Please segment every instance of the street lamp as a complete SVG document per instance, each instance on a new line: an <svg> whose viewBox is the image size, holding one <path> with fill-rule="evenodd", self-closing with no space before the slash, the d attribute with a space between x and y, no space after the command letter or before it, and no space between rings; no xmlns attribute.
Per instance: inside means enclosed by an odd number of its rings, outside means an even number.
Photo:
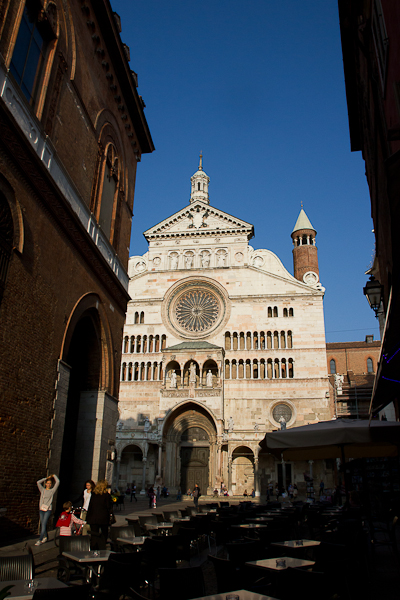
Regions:
<svg viewBox="0 0 400 600"><path fill-rule="evenodd" d="M382 297L383 287L377 279L376 281L372 274L363 289L363 292L367 299L370 306L374 311L377 318L379 313L380 307L382 301Z"/></svg>

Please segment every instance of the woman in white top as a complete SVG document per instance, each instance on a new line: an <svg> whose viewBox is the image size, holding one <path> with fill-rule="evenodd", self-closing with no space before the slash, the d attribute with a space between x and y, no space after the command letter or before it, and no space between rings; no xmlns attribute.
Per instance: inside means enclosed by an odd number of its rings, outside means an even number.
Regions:
<svg viewBox="0 0 400 600"><path fill-rule="evenodd" d="M39 508L40 526L41 524L40 536L39 540L34 545L39 545L47 541L47 524L52 512L52 503L54 495L58 488L61 480L54 474L48 477L38 480L37 485L40 492Z"/></svg>
<svg viewBox="0 0 400 600"><path fill-rule="evenodd" d="M85 488L83 492L83 502L80 517L83 521L86 521L87 512L88 510L92 493L95 487L95 483L91 480L87 480L85 483ZM85 524L82 531L82 535L88 535L89 526Z"/></svg>

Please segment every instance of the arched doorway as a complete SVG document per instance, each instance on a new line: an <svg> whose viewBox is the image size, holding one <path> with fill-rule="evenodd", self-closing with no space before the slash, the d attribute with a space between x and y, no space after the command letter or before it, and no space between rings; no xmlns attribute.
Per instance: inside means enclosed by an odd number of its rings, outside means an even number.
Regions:
<svg viewBox="0 0 400 600"><path fill-rule="evenodd" d="M128 486L135 484L137 488L137 491L140 491L142 484L143 460L143 453L140 447L133 445L128 445L122 450L119 471L119 478L116 483L120 491L125 491Z"/></svg>
<svg viewBox="0 0 400 600"><path fill-rule="evenodd" d="M193 490L195 484L199 484L200 490L206 491L209 481L209 458L210 454L209 443L209 436L206 430L201 427L189 427L181 434L181 447L180 451L181 465L181 491Z"/></svg>
<svg viewBox="0 0 400 600"><path fill-rule="evenodd" d="M232 454L232 490L234 495L242 495L245 490L247 490L248 495L254 487L255 490L254 477L254 455L252 450L245 446L240 446L235 449Z"/></svg>
<svg viewBox="0 0 400 600"><path fill-rule="evenodd" d="M216 457L216 425L210 413L202 406L193 402L187 402L176 408L168 417L164 427L164 454L163 481L174 493L180 486L183 493L192 488L198 483L203 495L207 494L215 483Z"/></svg>
<svg viewBox="0 0 400 600"><path fill-rule="evenodd" d="M98 296L94 293L82 297L72 311L65 333L58 369L59 370L51 446L50 472L58 472L61 481L58 495L57 510L65 499L78 497L82 491L85 480L90 479L96 480L104 478L112 479L112 462L107 458L111 451L109 440L114 440L118 411L114 395L114 367L112 359L112 341L107 319Z"/></svg>

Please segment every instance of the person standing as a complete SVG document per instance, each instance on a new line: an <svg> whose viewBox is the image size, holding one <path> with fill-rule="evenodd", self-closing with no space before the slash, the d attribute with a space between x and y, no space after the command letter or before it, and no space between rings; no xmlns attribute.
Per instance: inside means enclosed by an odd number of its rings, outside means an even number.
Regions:
<svg viewBox="0 0 400 600"><path fill-rule="evenodd" d="M199 486L196 483L192 493L193 498L196 509L198 508L198 503L200 495L201 495Z"/></svg>
<svg viewBox="0 0 400 600"><path fill-rule="evenodd" d="M320 496L324 495L324 481L322 480L320 481L320 485L319 496L322 497Z"/></svg>
<svg viewBox="0 0 400 600"><path fill-rule="evenodd" d="M95 484L93 480L87 480L85 483L85 488L83 492L83 500L82 507L80 515L81 520L86 521L87 513L91 499L92 493L95 487ZM85 524L82 530L82 535L88 535L89 526Z"/></svg>
<svg viewBox="0 0 400 600"><path fill-rule="evenodd" d="M60 482L57 476L54 474L37 481L37 485L40 492L39 508L40 530L40 536L35 545L38 546L47 541L47 524L52 512L52 504L53 498L59 486Z"/></svg>
<svg viewBox="0 0 400 600"><path fill-rule="evenodd" d="M108 482L105 480L99 480L96 485L91 496L87 514L86 522L90 525L91 535L91 549L106 549L106 544L108 537L108 529L112 512L113 503L110 495L108 492Z"/></svg>
<svg viewBox="0 0 400 600"><path fill-rule="evenodd" d="M136 492L136 487L135 483L132 484L131 493L131 501L132 503L132 498L134 498L137 503Z"/></svg>

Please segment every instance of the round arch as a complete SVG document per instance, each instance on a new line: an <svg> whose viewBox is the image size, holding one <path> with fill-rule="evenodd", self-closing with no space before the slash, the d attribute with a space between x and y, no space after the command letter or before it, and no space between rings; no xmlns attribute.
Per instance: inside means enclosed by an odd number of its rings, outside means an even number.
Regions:
<svg viewBox="0 0 400 600"><path fill-rule="evenodd" d="M254 452L249 446L237 446L232 453L232 490L234 495L242 495L246 489L248 495L255 488L254 471Z"/></svg>

